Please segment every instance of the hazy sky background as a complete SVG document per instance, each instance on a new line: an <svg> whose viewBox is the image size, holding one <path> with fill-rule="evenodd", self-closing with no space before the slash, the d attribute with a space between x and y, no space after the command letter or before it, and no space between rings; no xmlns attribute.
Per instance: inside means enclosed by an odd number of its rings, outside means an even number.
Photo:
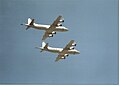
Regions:
<svg viewBox="0 0 120 86"><path fill-rule="evenodd" d="M0 84L118 84L118 0L0 0ZM64 47L71 39L75 40L77 44L76 49L82 53L78 55L71 55L66 59L58 62L54 62L58 54L55 54L47 52L40 53L38 49L35 49L35 46L41 46L41 39L43 35L44 31L37 30L33 29L25 30L26 26L22 26L19 24L26 22L28 17L35 18L35 23L50 24L60 15L64 16L65 21L63 25L69 28L68 32L61 33L57 33L53 38L49 38L45 41L48 42L50 46L57 47Z"/></svg>

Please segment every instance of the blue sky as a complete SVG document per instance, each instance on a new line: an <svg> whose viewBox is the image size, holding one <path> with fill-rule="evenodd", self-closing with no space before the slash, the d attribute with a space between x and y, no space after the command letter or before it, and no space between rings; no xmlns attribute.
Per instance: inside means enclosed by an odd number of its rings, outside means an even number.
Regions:
<svg viewBox="0 0 120 86"><path fill-rule="evenodd" d="M86 84L84 85L91 84L111 84L113 85L118 84L118 0L0 0L0 27L1 25L0 32L0 84ZM50 24L60 15L64 16L65 21L63 25L69 28L69 32L58 33L52 38L47 39L46 42L48 42L50 46L57 47L64 47L71 39L75 40L77 44L76 49L82 53L78 55L71 55L66 59L58 62L54 62L58 54L55 54L47 52L40 53L38 49L35 49L35 46L41 46L41 39L43 35L44 31L41 31L33 29L25 30L26 26L20 26L21 23L26 22L28 17L34 18L36 23L46 24Z"/></svg>

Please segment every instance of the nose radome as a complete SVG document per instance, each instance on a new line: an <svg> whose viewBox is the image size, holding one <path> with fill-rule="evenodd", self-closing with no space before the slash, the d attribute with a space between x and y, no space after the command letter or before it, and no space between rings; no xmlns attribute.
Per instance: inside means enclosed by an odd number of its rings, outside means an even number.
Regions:
<svg viewBox="0 0 120 86"><path fill-rule="evenodd" d="M80 51L77 51L78 54L80 54Z"/></svg>
<svg viewBox="0 0 120 86"><path fill-rule="evenodd" d="M68 31L68 28L63 29L66 31Z"/></svg>

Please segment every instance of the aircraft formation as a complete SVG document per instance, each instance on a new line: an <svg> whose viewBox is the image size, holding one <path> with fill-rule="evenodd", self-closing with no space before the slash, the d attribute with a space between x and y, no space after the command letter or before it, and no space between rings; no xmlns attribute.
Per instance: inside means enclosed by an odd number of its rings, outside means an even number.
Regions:
<svg viewBox="0 0 120 86"><path fill-rule="evenodd" d="M56 32L64 32L68 31L68 28L67 28L63 26L62 25L63 21L64 23L64 18L62 16L58 16L56 20L50 25L39 24L35 23L35 19L28 18L27 24L22 24L20 25L25 25L27 27L26 30L30 29L28 28L33 28L39 30L44 30L45 32L42 38L42 47L37 47L35 48L42 50L39 52L46 51L54 53L58 53L58 55L55 61L59 61L61 59L66 59L67 56L69 56L69 54L74 54L72 55L76 54L80 54L80 51L79 51L74 48L76 45L75 41L73 40L72 40L63 48L55 48L48 46L48 43L43 42L49 37L53 37L54 34L56 34Z"/></svg>

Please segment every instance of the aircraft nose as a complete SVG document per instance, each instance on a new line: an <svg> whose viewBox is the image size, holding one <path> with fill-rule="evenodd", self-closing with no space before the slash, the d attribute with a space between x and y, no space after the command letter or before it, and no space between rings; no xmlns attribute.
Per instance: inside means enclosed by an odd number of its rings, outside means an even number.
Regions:
<svg viewBox="0 0 120 86"><path fill-rule="evenodd" d="M68 28L65 28L64 31L68 31Z"/></svg>
<svg viewBox="0 0 120 86"><path fill-rule="evenodd" d="M77 51L77 54L80 54L80 51Z"/></svg>

